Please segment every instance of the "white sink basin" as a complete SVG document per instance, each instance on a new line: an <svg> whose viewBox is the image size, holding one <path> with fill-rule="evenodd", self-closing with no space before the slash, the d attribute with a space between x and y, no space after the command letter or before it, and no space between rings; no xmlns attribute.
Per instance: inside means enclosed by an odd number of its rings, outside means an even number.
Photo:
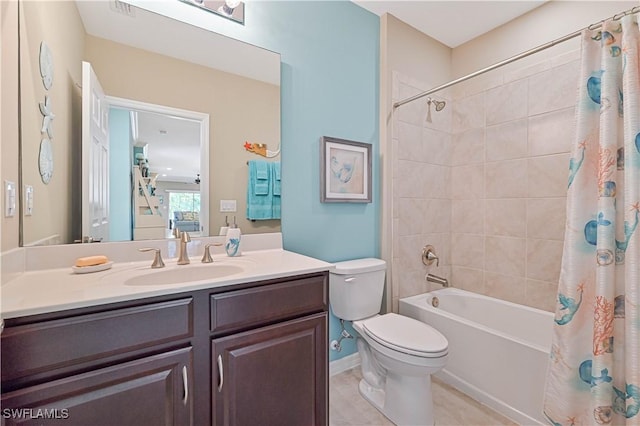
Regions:
<svg viewBox="0 0 640 426"><path fill-rule="evenodd" d="M236 265L224 264L214 264L204 266L193 266L187 265L176 267L175 269L157 270L130 278L124 281L124 285L135 286L167 285L221 278L246 271L244 267Z"/></svg>

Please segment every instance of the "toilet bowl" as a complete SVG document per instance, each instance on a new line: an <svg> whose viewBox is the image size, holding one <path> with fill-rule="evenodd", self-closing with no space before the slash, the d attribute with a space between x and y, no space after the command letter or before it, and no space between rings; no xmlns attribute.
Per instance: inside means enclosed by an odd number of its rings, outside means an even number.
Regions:
<svg viewBox="0 0 640 426"><path fill-rule="evenodd" d="M351 261L336 263L330 275L330 301L334 314L339 318L352 320L354 329L358 332L357 344L363 377L359 384L359 391L366 400L397 425L434 425L431 389L431 375L445 366L448 352L448 343L445 337L435 329L419 321L393 313L379 315L384 283L384 261L377 259L359 259Z"/></svg>

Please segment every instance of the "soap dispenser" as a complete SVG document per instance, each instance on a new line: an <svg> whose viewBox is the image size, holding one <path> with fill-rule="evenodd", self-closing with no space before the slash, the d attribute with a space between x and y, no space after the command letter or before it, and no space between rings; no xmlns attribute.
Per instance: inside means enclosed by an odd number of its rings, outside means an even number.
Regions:
<svg viewBox="0 0 640 426"><path fill-rule="evenodd" d="M229 229L228 216L225 216L225 221L224 226L221 226L219 232L219 236L225 236L227 233Z"/></svg>
<svg viewBox="0 0 640 426"><path fill-rule="evenodd" d="M225 250L228 256L233 257L242 255L240 249L241 231L237 226L236 219L234 215L234 222L230 229L227 232L225 242Z"/></svg>

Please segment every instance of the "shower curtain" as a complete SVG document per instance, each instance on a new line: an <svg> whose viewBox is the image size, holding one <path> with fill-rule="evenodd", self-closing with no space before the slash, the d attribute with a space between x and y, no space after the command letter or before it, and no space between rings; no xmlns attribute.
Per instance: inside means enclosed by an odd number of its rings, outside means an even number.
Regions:
<svg viewBox="0 0 640 426"><path fill-rule="evenodd" d="M640 37L634 15L626 15L621 21L611 20L604 23L601 31L585 31L582 35L582 64L577 107L577 131L570 160L567 200L567 220L553 337L545 394L544 414L551 425L585 425L589 424L640 425L640 231L638 225L640 210L640 86L638 46Z"/></svg>

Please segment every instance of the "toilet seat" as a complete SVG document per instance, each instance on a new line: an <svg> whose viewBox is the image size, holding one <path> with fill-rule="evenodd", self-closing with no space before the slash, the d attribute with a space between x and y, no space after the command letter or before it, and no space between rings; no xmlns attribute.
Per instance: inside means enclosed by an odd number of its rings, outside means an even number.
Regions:
<svg viewBox="0 0 640 426"><path fill-rule="evenodd" d="M448 351L448 341L442 334L430 326L412 318L406 317L393 313L389 313L384 315L378 316L362 321L362 328L369 337L387 348L403 353L425 358L438 358L447 355Z"/></svg>

